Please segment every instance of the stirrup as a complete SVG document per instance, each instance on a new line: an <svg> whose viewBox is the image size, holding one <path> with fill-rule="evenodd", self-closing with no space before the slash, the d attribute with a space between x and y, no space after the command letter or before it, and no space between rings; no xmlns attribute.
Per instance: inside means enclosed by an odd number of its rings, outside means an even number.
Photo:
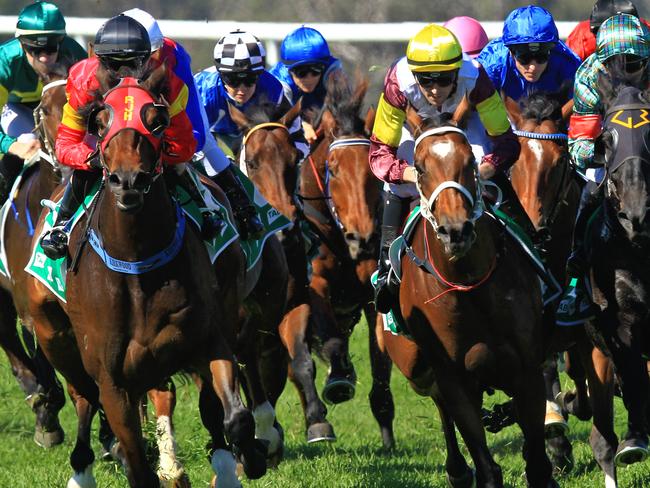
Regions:
<svg viewBox="0 0 650 488"><path fill-rule="evenodd" d="M234 216L237 222L237 226L242 239L245 240L254 239L260 239L263 235L265 228L254 207L252 205L242 208L233 208Z"/></svg>
<svg viewBox="0 0 650 488"><path fill-rule="evenodd" d="M43 236L40 243L44 253L49 259L56 260L62 258L67 254L68 246L68 236L64 228L64 224L54 227Z"/></svg>
<svg viewBox="0 0 650 488"><path fill-rule="evenodd" d="M572 326L581 325L595 317L597 310L596 306L592 302L586 291L578 278L573 278L560 301L556 313L556 323L560 326Z"/></svg>
<svg viewBox="0 0 650 488"><path fill-rule="evenodd" d="M227 223L216 215L209 211L203 211L202 216L203 220L201 226L201 236L204 241L210 241L219 235L220 235L226 224Z"/></svg>

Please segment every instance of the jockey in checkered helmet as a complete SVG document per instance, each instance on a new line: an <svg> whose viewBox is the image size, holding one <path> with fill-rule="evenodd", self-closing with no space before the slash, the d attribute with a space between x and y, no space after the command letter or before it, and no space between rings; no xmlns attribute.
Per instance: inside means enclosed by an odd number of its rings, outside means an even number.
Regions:
<svg viewBox="0 0 650 488"><path fill-rule="evenodd" d="M255 36L246 32L237 30L228 34L220 39L215 46L214 51L214 57L217 70L221 73L252 73L265 71L265 50L259 39Z"/></svg>

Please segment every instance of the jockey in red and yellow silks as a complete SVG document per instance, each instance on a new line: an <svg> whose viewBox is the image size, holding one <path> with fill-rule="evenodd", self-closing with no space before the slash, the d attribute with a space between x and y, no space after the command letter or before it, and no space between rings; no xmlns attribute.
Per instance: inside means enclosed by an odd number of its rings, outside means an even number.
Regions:
<svg viewBox="0 0 650 488"><path fill-rule="evenodd" d="M495 179L505 195L509 211L527 231L532 228L504 172L518 159L520 149L518 140L512 132L504 104L482 67L462 52L462 48L454 35L446 28L432 24L423 29L410 40L405 57L398 60L389 68L378 105L371 141L369 164L374 174L385 183L388 191L384 208L379 265L375 301L378 311L386 313L392 308L394 299L387 282L388 270L388 249L398 233L408 206L402 202L419 197L415 185L415 171L412 165L413 150L412 139L405 126L406 111L409 104L423 118L434 118L442 113L453 114L465 98L471 107L466 119L466 134L480 162L479 172L482 177Z"/></svg>

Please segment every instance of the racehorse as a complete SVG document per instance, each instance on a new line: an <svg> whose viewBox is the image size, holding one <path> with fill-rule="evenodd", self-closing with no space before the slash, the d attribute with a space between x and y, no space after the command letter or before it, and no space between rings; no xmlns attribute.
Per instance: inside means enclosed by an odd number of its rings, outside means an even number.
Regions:
<svg viewBox="0 0 650 488"><path fill-rule="evenodd" d="M597 143L595 163L603 165L605 197L602 206L587 228L585 242L592 244L588 249L593 297L600 310L595 319L587 324L587 330L594 343L612 359L620 382L624 403L628 413L627 430L618 446L616 436L611 433L606 440L610 453L617 449L614 460L617 465L625 465L644 460L648 455L648 425L647 421L648 387L647 358L650 352L649 320L647 298L650 288L648 252L650 248L650 230L648 208L650 197L650 152L648 145L650 125L646 117L650 109L650 90L643 90L627 84L614 72L611 78L603 73L598 80L598 87L605 111L603 125L604 131ZM611 410L611 395L606 405Z"/></svg>
<svg viewBox="0 0 650 488"><path fill-rule="evenodd" d="M305 215L322 242L319 255L312 261L313 271L311 286L316 295L314 304L335 317L337 326L333 330L324 323L315 323L314 330L315 342L314 346L331 367L321 396L332 404L351 399L355 391L355 374L348 350L349 336L364 311L369 329L369 350L373 383L369 396L372 411L379 424L384 446L388 448L394 445L392 425L394 406L390 389L391 363L385 352L380 351L381 333L376 334L377 313L371 302L373 294L370 277L376 268L378 256L381 187L368 166L369 135L374 121L374 110L369 110L364 121L359 115L368 84L367 80L358 80L355 87L351 86L345 77L333 77L329 79L324 107L316 116L319 138L312 148L311 154L302 165L299 197L303 203Z"/></svg>
<svg viewBox="0 0 650 488"><path fill-rule="evenodd" d="M0 301L0 344L7 354L14 374L18 380L29 404L36 414L35 442L44 447L52 447L63 442L64 434L58 420L58 412L64 404L64 394L52 368L39 348L34 346L34 340L30 331L23 327L24 342L30 351L29 357L20 341L16 327L17 312L24 318L27 309L26 296L24 292L27 275L24 270L29 258L29 245L41 207L40 200L50 195L56 186L61 182L62 174L53 152L54 136L61 119L65 96L65 88L68 66L61 64L50 67L48 74L40 75L43 83L42 98L34 112L37 134L44 149L40 151L35 164L26 171L7 214L1 238L6 261L8 275L1 278Z"/></svg>
<svg viewBox="0 0 650 488"><path fill-rule="evenodd" d="M409 109L408 118L416 142L414 159L421 202L421 215L401 260L400 311L411 339L384 332L384 340L390 356L418 393L433 397L440 413L447 446L446 470L450 486L472 486L473 475L458 447L454 426L458 426L474 462L477 486L503 486L501 470L489 452L481 419L482 393L487 386L502 389L514 397L518 422L523 432L527 482L534 487L556 486L544 444L544 385L541 370L543 359L540 289L534 271L515 242L508 237L500 224L484 211L481 182L471 147L462 131L448 122L432 120L425 128L416 113Z"/></svg>
<svg viewBox="0 0 650 488"><path fill-rule="evenodd" d="M210 449L214 471L219 471L229 441L237 450L247 475L252 479L264 475L266 448L254 438L254 417L243 406L239 395L233 351L244 269L242 248L229 245L212 266L197 229L187 224L178 204L169 194L161 174L161 135L169 123L168 109L148 92L160 94L166 75L164 65L142 83L128 77L104 95L102 102L88 111L91 126L95 125L101 142L99 153L104 175L99 191L88 212L70 234L70 248L75 256L67 277L66 303L59 300L41 283L33 278L28 285L29 308L38 340L50 362L63 374L74 393L79 423L77 442L70 459L75 475L71 483L94 483L92 472L93 453L89 446L89 426L100 400L109 422L118 439L130 486L159 486L159 479L145 460L138 407L141 397L150 389L163 383L173 372L190 367L202 378L199 405L202 420L211 435ZM157 264L124 274L125 267L138 266L148 257ZM120 271L108 268L107 262L118 263ZM231 454L232 475L234 479L234 461ZM43 227L44 213L37 229Z"/></svg>
<svg viewBox="0 0 650 488"><path fill-rule="evenodd" d="M298 152L293 143L288 129L300 112L300 102L283 114L278 114L274 104L264 101L248 109L245 114L229 104L229 110L232 119L244 135L240 151L240 163L265 199L295 225L283 232L281 238L289 269L288 295L286 301L286 313L278 329L280 338L289 355L289 375L298 390L305 416L307 442L328 441L335 440L334 430L326 418L327 409L319 397L314 384L315 368L309 349L309 317L313 312L309 290L308 266L304 239L302 231L300 209L295 196L298 179ZM274 405L282 391L286 377L281 382L267 376L269 401ZM276 373L281 371L276 363Z"/></svg>

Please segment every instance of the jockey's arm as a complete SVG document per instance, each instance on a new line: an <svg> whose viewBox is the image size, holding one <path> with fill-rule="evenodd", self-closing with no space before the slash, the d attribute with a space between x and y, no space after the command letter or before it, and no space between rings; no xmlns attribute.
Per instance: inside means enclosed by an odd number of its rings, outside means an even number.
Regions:
<svg viewBox="0 0 650 488"><path fill-rule="evenodd" d="M520 146L517 138L512 131L503 100L496 91L485 71L481 66L474 89L469 94L469 102L476 107L479 117L492 143L492 152L483 156L480 170L483 177L493 176L497 172L505 172L515 163L519 156Z"/></svg>
<svg viewBox="0 0 650 488"><path fill-rule="evenodd" d="M371 144L369 154L369 162L371 170L376 177L385 182L398 184L410 180L410 172L406 171L409 166L407 160L397 158L397 152L402 136L402 131L406 117L405 109L408 103L406 98L399 88L392 74L396 66L392 66L386 76L384 90L380 96L371 138Z"/></svg>
<svg viewBox="0 0 650 488"><path fill-rule="evenodd" d="M170 117L170 125L165 131L163 135L163 152L162 159L164 163L169 164L183 163L189 161L194 153L196 152L197 142L194 136L192 123L186 111L189 91L187 86L177 77L176 87L172 86L170 91L172 95L175 95L168 108Z"/></svg>
<svg viewBox="0 0 650 488"><path fill-rule="evenodd" d="M576 77L574 89L574 107L569 126L569 151L573 162L579 169L586 169L594 159L594 141L600 134L602 130L602 118L600 114L600 96L588 77L583 76L580 72Z"/></svg>
<svg viewBox="0 0 650 488"><path fill-rule="evenodd" d="M83 118L69 101L64 105L62 121L58 129L55 145L55 151L57 159L64 165L77 169L89 169L88 159L95 150L85 142L86 129Z"/></svg>
<svg viewBox="0 0 650 488"><path fill-rule="evenodd" d="M10 136L0 129L0 153L6 154L9 153L17 156L23 159L28 159L36 153L40 147L40 142L36 139L25 142L20 142L14 137ZM9 96L9 92L0 78L0 113L8 101Z"/></svg>

